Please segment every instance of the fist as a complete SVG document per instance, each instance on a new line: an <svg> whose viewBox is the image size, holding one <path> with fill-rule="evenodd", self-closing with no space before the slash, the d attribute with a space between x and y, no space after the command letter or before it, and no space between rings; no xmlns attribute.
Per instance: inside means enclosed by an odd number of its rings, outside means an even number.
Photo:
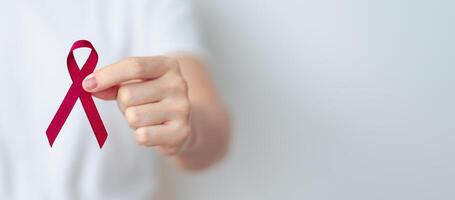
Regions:
<svg viewBox="0 0 455 200"><path fill-rule="evenodd" d="M180 151L191 135L191 130L189 122L190 108L187 85L180 71L180 67L177 60L169 57L131 57L114 64L107 66L96 71L85 78L83 84L84 89L99 98L107 100L116 100L125 118L129 125L134 131L134 138L138 144L149 147L153 147L163 154L170 155L175 155Z"/></svg>

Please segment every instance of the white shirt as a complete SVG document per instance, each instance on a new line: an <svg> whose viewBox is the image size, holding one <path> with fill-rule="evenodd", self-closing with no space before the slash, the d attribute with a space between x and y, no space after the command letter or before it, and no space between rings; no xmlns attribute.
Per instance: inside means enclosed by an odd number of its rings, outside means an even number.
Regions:
<svg viewBox="0 0 455 200"><path fill-rule="evenodd" d="M66 57L73 42L80 39L91 40L99 55L98 68L117 61L128 56L158 55L169 52L182 51L201 53L198 36L192 16L190 3L183 0L137 0L131 1L101 0L47 0L43 1L25 0L11 1L1 0L0 5L0 46L0 199L44 199L49 200L78 199L152 199L156 193L159 175L157 171L157 157L153 151L140 146L135 143L132 131L127 125L117 106L115 101L103 101L94 99L109 135L103 149L99 148L90 125L78 100L55 142L53 148L50 148L45 131L71 84L71 79L66 68Z"/></svg>

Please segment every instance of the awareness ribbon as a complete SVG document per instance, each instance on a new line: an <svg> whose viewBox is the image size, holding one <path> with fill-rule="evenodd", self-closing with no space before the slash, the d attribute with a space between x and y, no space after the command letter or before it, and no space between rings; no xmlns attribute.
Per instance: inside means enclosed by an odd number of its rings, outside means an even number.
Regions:
<svg viewBox="0 0 455 200"><path fill-rule="evenodd" d="M78 98L80 99L84 110L89 121L100 148L102 148L106 140L108 135L97 109L91 96L88 92L84 91L82 87L82 82L86 76L93 72L96 66L98 59L98 55L92 44L86 40L79 40L74 42L67 57L67 67L70 75L73 82L68 91L55 115L47 129L46 134L51 147L75 104ZM85 63L80 70L77 64L73 52L74 50L81 48L90 48L91 51Z"/></svg>

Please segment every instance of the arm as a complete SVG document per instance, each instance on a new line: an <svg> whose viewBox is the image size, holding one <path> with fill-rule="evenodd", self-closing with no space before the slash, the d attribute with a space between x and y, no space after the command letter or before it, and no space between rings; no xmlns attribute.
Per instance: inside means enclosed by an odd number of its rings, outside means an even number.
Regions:
<svg viewBox="0 0 455 200"><path fill-rule="evenodd" d="M148 147L152 147L162 154L169 157L180 167L187 170L195 170L204 169L223 157L228 147L229 135L229 124L227 114L216 94L202 63L196 58L190 55L180 54L163 57L138 57L128 58L100 69L85 78L83 83L84 89L99 98L107 100L116 100L128 123L133 130L134 136L138 144Z"/></svg>

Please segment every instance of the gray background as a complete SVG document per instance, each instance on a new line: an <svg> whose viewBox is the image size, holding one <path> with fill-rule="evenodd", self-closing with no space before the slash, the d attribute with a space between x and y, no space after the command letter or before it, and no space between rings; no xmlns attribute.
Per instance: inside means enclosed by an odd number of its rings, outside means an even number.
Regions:
<svg viewBox="0 0 455 200"><path fill-rule="evenodd" d="M372 200L395 199L455 199L455 147L454 94L455 54L455 2L439 0L386 0L382 1L362 0L285 0L281 1L263 0L228 0L224 1L196 0L195 5L212 55L210 63L212 75L233 115L234 129L232 149L227 160L206 173L186 175L166 166L163 192L171 199L203 200L254 199L272 200L279 199L309 199L313 200L352 199Z"/></svg>

